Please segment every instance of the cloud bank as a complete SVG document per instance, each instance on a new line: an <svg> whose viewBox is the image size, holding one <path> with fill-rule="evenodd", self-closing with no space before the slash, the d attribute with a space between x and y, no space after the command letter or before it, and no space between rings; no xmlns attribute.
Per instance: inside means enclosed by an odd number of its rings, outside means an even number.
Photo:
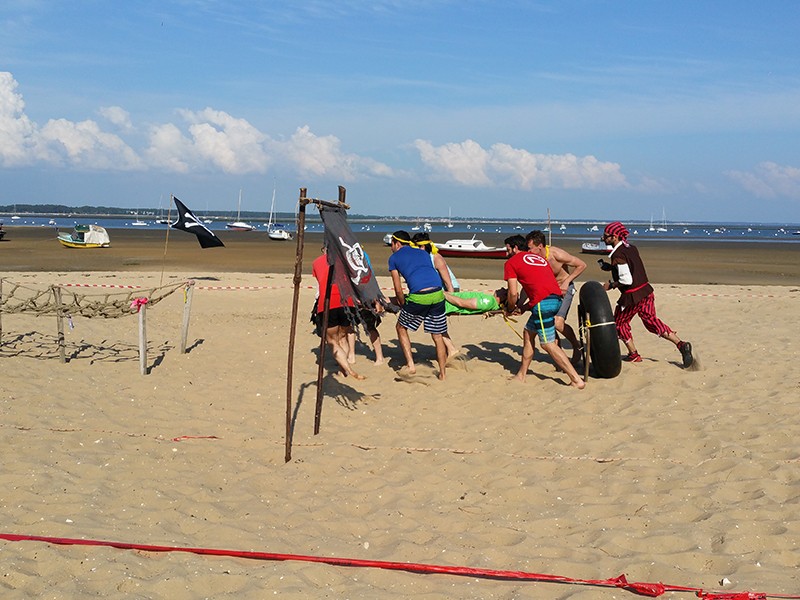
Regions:
<svg viewBox="0 0 800 600"><path fill-rule="evenodd" d="M727 175L756 197L766 199L785 197L800 200L800 168L785 165L781 165L767 161L759 164L753 172L735 171L728 171Z"/></svg>
<svg viewBox="0 0 800 600"><path fill-rule="evenodd" d="M244 119L210 107L198 111L178 109L176 122L155 124L139 128L126 110L119 106L102 107L96 110L104 126L93 120L75 122L60 118L51 119L40 127L25 114L25 104L12 73L0 71L0 166L10 168L44 164L59 168L107 171L156 171L184 174L192 173L261 174L273 169L287 169L307 177L326 177L349 181L370 178L400 178L413 176L405 169L395 168L372 158L346 152L340 139L332 135L318 136L307 126L300 126L286 139L272 137ZM498 187L521 190L538 188L561 189L632 189L619 164L600 160L593 156L539 154L498 142L487 148L472 140L435 146L429 141L418 139L412 144L418 155L409 157L409 162L421 161L422 177L466 187Z"/></svg>
<svg viewBox="0 0 800 600"><path fill-rule="evenodd" d="M434 146L430 142L417 139L415 145L424 164L439 178L468 186L487 186L495 184L515 189L528 190L536 188L585 189L616 189L629 187L619 164L600 161L593 156L578 157L572 154L554 155L536 154L501 143L494 144L486 150L473 140Z"/></svg>

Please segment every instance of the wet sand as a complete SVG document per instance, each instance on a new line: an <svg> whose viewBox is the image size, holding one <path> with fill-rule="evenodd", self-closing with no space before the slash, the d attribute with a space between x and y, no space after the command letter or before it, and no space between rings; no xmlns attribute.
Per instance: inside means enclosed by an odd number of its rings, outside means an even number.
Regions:
<svg viewBox="0 0 800 600"><path fill-rule="evenodd" d="M111 230L111 248L90 250L64 248L56 240L52 228L9 228L6 239L0 242L0 271L107 271L116 272L135 271L194 272L199 276L210 271L256 273L293 273L297 248L296 241L280 242L269 240L263 232L218 232L226 247L201 250L194 236L173 229L166 236L166 230ZM653 283L772 285L800 285L800 243L677 242L644 241L637 243ZM462 258L450 258L448 263L459 278L502 280L502 260ZM359 233L358 238L370 256L377 275L389 275L386 266L390 250L382 242L383 234ZM553 243L584 259L589 264L584 279L603 280L608 276L595 266L598 256L580 254L580 242L566 239ZM303 263L309 264L318 255L322 239L322 233L306 233ZM502 245L503 235L486 234L481 237L487 245Z"/></svg>

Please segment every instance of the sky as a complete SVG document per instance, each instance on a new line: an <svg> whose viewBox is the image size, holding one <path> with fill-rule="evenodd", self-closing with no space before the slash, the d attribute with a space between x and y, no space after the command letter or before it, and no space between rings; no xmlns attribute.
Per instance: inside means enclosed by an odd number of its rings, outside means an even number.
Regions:
<svg viewBox="0 0 800 600"><path fill-rule="evenodd" d="M345 186L352 213L393 216L546 219L548 208L553 219L712 221L800 223L800 2L733 0L280 0L138 0L134 2L35 0L5 0L0 6L0 205L45 203L151 208L167 204L172 193L196 211L235 210L242 189L242 211L267 211L275 187L278 211L294 210L301 186L314 198L337 200L337 185Z"/></svg>

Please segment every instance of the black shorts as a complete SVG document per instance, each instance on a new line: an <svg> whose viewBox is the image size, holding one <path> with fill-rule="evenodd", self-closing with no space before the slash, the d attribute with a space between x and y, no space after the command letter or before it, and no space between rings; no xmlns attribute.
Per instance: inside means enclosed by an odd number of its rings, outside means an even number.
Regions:
<svg viewBox="0 0 800 600"><path fill-rule="evenodd" d="M344 307L338 307L329 309L328 320L327 324L328 328L339 326L344 327L352 326L352 321ZM319 312L317 315L317 321L321 327L323 320L323 313Z"/></svg>

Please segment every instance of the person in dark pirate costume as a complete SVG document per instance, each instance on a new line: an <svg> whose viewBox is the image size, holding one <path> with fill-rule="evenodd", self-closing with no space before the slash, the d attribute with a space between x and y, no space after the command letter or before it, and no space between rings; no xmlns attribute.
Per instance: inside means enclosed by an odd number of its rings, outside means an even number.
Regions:
<svg viewBox="0 0 800 600"><path fill-rule="evenodd" d="M614 316L618 336L628 348L628 355L622 359L631 362L641 362L642 358L638 352L634 343L630 324L634 316L638 314L647 330L674 343L680 352L684 368L690 367L694 361L691 342L681 340L671 328L657 317L656 312L654 290L648 280L644 265L637 249L627 241L629 232L621 222L615 221L605 227L602 240L614 248L609 256L610 262L600 261L602 270L612 271L612 279L604 284L605 289L620 289L620 294Z"/></svg>

